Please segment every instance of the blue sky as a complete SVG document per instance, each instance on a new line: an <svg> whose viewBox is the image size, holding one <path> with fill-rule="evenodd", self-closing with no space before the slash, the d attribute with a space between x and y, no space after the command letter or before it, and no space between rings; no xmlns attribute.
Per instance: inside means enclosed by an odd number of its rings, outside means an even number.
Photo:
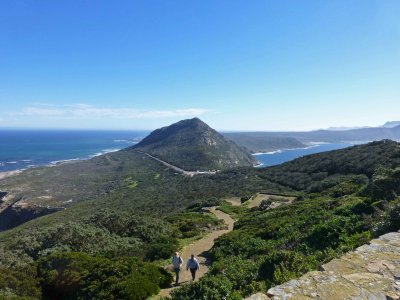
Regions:
<svg viewBox="0 0 400 300"><path fill-rule="evenodd" d="M230 0L174 1L156 0L136 1L33 1L21 0L17 1L0 1L0 127L59 128L148 129L166 125L184 118L199 117L215 128L223 130L306 130L336 126L380 125L387 120L400 120L400 0L383 0L371 1L365 0L337 1L285 0L242 1Z"/></svg>

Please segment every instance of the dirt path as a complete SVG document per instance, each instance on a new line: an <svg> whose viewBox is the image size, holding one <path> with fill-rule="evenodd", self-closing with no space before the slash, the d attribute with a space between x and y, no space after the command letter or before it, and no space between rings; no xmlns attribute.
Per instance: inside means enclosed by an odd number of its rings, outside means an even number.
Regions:
<svg viewBox="0 0 400 300"><path fill-rule="evenodd" d="M232 205L235 206L240 206L242 205L241 200L241 198L239 197L230 197L232 198L223 199Z"/></svg>
<svg viewBox="0 0 400 300"><path fill-rule="evenodd" d="M180 285L187 283L191 281L191 276L189 271L186 271L186 262L190 257L191 254L193 254L198 258L200 265L200 269L196 275L196 281L203 276L208 272L208 266L210 262L207 259L207 252L211 249L214 244L214 240L222 235L227 233L233 230L234 221L231 216L223 212L216 209L216 207L210 208L210 212L214 213L218 218L224 221L227 226L227 229L223 229L210 232L209 234L197 241L185 247L181 253L184 263L180 276ZM173 288L165 289L161 290L159 296L168 296L175 287Z"/></svg>
<svg viewBox="0 0 400 300"><path fill-rule="evenodd" d="M270 204L270 209L271 209L284 205L290 204L294 201L296 197L283 196L279 196L268 194L259 193L255 195L255 197L251 200L247 201L245 204L246 207L251 208L255 207L259 207L262 201L265 200L271 199L271 197L275 197L280 201L273 201L271 205Z"/></svg>

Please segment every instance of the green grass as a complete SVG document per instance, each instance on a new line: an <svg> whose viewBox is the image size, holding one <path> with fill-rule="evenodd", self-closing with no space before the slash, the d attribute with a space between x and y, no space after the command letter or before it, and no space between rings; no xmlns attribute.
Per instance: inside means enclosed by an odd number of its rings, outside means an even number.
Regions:
<svg viewBox="0 0 400 300"><path fill-rule="evenodd" d="M236 220L237 220L245 213L249 210L247 207L243 206L235 206L228 204L226 204L219 207L218 206L218 210L219 210L230 215Z"/></svg>
<svg viewBox="0 0 400 300"><path fill-rule="evenodd" d="M138 182L136 181L134 181L128 185L128 188L133 189L134 189L138 186Z"/></svg>

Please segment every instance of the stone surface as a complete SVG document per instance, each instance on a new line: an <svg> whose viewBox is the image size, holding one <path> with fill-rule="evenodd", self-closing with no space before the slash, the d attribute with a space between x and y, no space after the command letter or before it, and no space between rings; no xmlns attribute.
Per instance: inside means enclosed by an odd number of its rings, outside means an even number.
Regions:
<svg viewBox="0 0 400 300"><path fill-rule="evenodd" d="M354 251L348 253L339 259L334 259L328 263L322 266L321 271L316 271L310 272L297 279L272 288L268 290L267 295L274 300L322 299L327 300L343 300L347 299L355 300L368 299L373 300L400 299L400 232L392 232L384 235L366 245L361 246Z"/></svg>
<svg viewBox="0 0 400 300"><path fill-rule="evenodd" d="M270 300L270 299L267 295L260 293L256 293L258 294L255 294L243 300Z"/></svg>

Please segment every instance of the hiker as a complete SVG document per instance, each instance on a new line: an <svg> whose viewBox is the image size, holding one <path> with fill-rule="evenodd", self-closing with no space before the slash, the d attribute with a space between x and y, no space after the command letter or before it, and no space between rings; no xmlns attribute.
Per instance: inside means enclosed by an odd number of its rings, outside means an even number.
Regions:
<svg viewBox="0 0 400 300"><path fill-rule="evenodd" d="M192 254L190 259L187 262L187 264L186 269L189 270L189 268L192 276L192 280L194 281L195 279L196 271L200 269L199 263L197 259L195 258L193 254Z"/></svg>
<svg viewBox="0 0 400 300"><path fill-rule="evenodd" d="M179 254L179 252L176 252L174 256L172 258L172 262L175 274L176 274L176 278L175 285L178 285L179 279L179 275L181 267L183 263L183 261Z"/></svg>

